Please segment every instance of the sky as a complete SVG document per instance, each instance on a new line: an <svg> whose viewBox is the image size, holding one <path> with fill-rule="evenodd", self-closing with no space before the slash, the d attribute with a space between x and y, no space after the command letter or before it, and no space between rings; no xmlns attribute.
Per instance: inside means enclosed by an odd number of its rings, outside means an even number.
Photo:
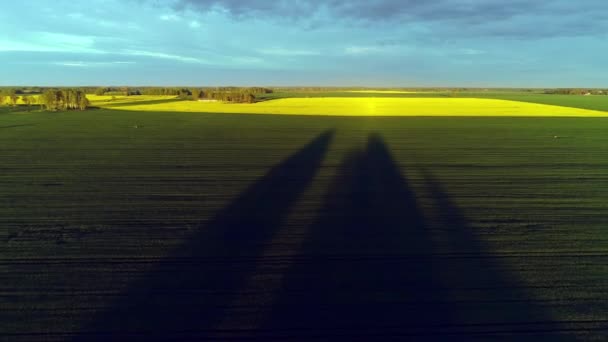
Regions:
<svg viewBox="0 0 608 342"><path fill-rule="evenodd" d="M76 86L81 85L174 85L193 86L248 85L271 86L478 87L608 87L608 2L604 0L572 1L568 0L292 0L28 0L3 3L0 21L0 85Z"/></svg>

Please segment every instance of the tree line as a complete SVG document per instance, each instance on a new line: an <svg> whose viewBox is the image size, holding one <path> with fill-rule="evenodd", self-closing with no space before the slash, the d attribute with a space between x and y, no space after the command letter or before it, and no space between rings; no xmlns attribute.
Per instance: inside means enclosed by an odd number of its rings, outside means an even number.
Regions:
<svg viewBox="0 0 608 342"><path fill-rule="evenodd" d="M139 95L166 96L178 96L188 90L188 89L176 87L128 87L125 86L121 87L100 87L86 92L101 96L106 95L136 96Z"/></svg>
<svg viewBox="0 0 608 342"><path fill-rule="evenodd" d="M605 90L601 89L595 89L575 88L562 88L558 89L547 89L543 92L546 94L551 94L572 95L608 95L608 89Z"/></svg>
<svg viewBox="0 0 608 342"><path fill-rule="evenodd" d="M0 89L0 104L4 104L8 101L10 105L16 106L18 101L20 98L19 94L23 93L19 90L14 88L6 88L4 89Z"/></svg>
<svg viewBox="0 0 608 342"><path fill-rule="evenodd" d="M0 106L7 103L12 106L17 106L19 101L26 105L34 105L38 103L38 97L30 95L32 93L27 93L20 89L14 88L2 88L0 91Z"/></svg>
<svg viewBox="0 0 608 342"><path fill-rule="evenodd" d="M143 95L153 95L176 96L182 99L195 101L206 100L239 103L254 103L259 95L273 93L272 89L261 87L208 87L194 88L172 87L128 87L82 87L77 89L67 88L50 88L36 87L18 88L0 87L0 105L7 104L15 106L19 103L27 105L34 105L39 104L42 108L50 111L65 110L86 110L90 104L85 94L130 96Z"/></svg>
<svg viewBox="0 0 608 342"><path fill-rule="evenodd" d="M64 110L86 110L89 106L89 102L84 91L79 89L46 89L40 97L41 105L47 110L51 111Z"/></svg>
<svg viewBox="0 0 608 342"><path fill-rule="evenodd" d="M177 96L182 99L196 101L205 99L228 102L245 103L252 103L256 101L256 96L264 94L273 93L272 89L260 87L208 87L194 88L172 87L142 87L138 88L130 87L101 87L94 90L95 95L119 95L130 96L141 95L164 96Z"/></svg>
<svg viewBox="0 0 608 342"><path fill-rule="evenodd" d="M214 88L206 88L192 91L192 100L211 100L238 103L252 103L256 102L256 98L260 95L272 93L272 89L260 87L218 87Z"/></svg>

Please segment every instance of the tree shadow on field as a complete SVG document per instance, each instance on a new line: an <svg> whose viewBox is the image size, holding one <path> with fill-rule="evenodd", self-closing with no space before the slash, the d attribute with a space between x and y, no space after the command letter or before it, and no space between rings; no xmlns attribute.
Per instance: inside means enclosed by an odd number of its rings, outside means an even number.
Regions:
<svg viewBox="0 0 608 342"><path fill-rule="evenodd" d="M26 127L37 126L34 124L18 124L18 125L0 126L0 129L6 129L22 127Z"/></svg>
<svg viewBox="0 0 608 342"><path fill-rule="evenodd" d="M310 229L308 239L301 248L300 257L287 274L280 296L264 329L272 332L273 338L297 338L362 339L395 338L421 335L450 323L453 314L443 299L433 254L433 247L430 233L415 196L380 136L371 135L364 150L356 151L344 160L328 190L317 222Z"/></svg>
<svg viewBox="0 0 608 342"><path fill-rule="evenodd" d="M487 253L472 231L463 215L432 176L425 172L423 178L439 214L439 223L426 219L409 184L401 175L401 167L396 164L381 137L372 134L365 149L354 152L344 160L327 192L317 221L310 229L309 234L285 278L272 311L256 337L267 339L384 340L467 340L491 338L536 338L555 327L542 310ZM445 241L447 249L437 245L437 234Z"/></svg>
<svg viewBox="0 0 608 342"><path fill-rule="evenodd" d="M331 142L334 132L327 131L314 139L300 150L272 169L231 204L220 212L213 220L167 258L162 259L152 272L131 286L129 291L117 301L116 307L100 315L97 320L78 336L76 340L133 340L188 339L203 340L214 329L227 313L227 308L238 294L243 291L244 284L254 271L265 246L281 227L291 207L310 184L318 170Z"/></svg>

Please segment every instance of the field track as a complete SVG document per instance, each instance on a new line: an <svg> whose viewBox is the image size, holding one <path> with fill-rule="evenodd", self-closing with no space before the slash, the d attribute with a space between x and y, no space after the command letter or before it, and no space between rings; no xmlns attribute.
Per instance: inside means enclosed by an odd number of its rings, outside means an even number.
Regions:
<svg viewBox="0 0 608 342"><path fill-rule="evenodd" d="M38 113L0 114L0 334L0 340L20 341L192 339L313 339L516 340L601 340L608 332L608 236L605 228L608 223L608 120L600 118L361 118L137 112L98 110L81 113Z"/></svg>

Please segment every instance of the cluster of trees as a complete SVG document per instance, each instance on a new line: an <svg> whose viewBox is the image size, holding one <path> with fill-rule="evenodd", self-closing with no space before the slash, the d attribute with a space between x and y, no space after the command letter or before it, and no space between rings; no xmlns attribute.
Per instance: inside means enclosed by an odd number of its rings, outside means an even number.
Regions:
<svg viewBox="0 0 608 342"><path fill-rule="evenodd" d="M141 95L164 96L178 96L184 98L192 95L192 89L176 87L144 87L140 88L128 87L100 87L92 91L97 95L119 95L130 96Z"/></svg>
<svg viewBox="0 0 608 342"><path fill-rule="evenodd" d="M162 87L143 87L139 88L121 87L100 87L94 91L96 95L145 95L168 96L177 96L182 99L194 100L205 99L229 102L251 103L256 101L256 95L272 93L272 89L260 87L217 87L213 88L209 87L203 88Z"/></svg>
<svg viewBox="0 0 608 342"><path fill-rule="evenodd" d="M87 93L93 93L96 95L123 95L127 96L136 95L142 95L141 91L137 88L123 87L100 87L96 89L82 89Z"/></svg>
<svg viewBox="0 0 608 342"><path fill-rule="evenodd" d="M573 88L561 88L559 89L547 89L545 90L545 94L551 94L574 95L588 95L586 94L595 95L608 95L608 90L596 89Z"/></svg>
<svg viewBox="0 0 608 342"><path fill-rule="evenodd" d="M28 106L32 105L36 105L38 103L38 99L37 96L32 96L34 95L24 96L26 95L20 97L20 98L23 103Z"/></svg>
<svg viewBox="0 0 608 342"><path fill-rule="evenodd" d="M0 90L0 105L7 104L14 106L16 106L20 100L24 104L29 106L30 105L37 104L38 100L36 96L33 96L28 93L26 94L23 90L14 88L4 88Z"/></svg>
<svg viewBox="0 0 608 342"><path fill-rule="evenodd" d="M84 110L88 108L89 102L84 91L77 89L46 89L40 97L41 105L47 110L53 111L62 110Z"/></svg>
<svg viewBox="0 0 608 342"><path fill-rule="evenodd" d="M91 91L88 91L88 93L93 93L96 95L122 95L126 96L145 95L168 96L190 96L191 93L189 89L185 88L175 87L143 87L139 88L122 86L124 87L100 87Z"/></svg>
<svg viewBox="0 0 608 342"><path fill-rule="evenodd" d="M171 87L148 87L140 89L141 94L144 95L167 95L165 96L175 95L179 96L183 94L190 94L190 90L185 88Z"/></svg>
<svg viewBox="0 0 608 342"><path fill-rule="evenodd" d="M261 87L208 87L202 89L209 92L215 92L238 93L247 93L255 95L259 95L272 93L273 91L272 89Z"/></svg>
<svg viewBox="0 0 608 342"><path fill-rule="evenodd" d="M205 99L229 102L252 103L256 101L256 96L258 95L272 93L272 89L260 87L217 87L213 88L209 87L203 88L190 88L168 87L148 87L137 89L138 93L144 95L162 95L177 96L181 98L196 101L201 99Z"/></svg>
<svg viewBox="0 0 608 342"><path fill-rule="evenodd" d="M171 87L123 87L82 87L77 89L63 88L44 88L40 87L18 88L0 88L0 105L6 103L14 105L21 103L28 105L39 104L43 108L50 111L65 110L85 110L90 104L85 94L126 96L137 95L154 95L177 96L182 99L195 101L204 99L227 102L244 103L256 103L256 96L272 93L272 89L260 87L211 87L193 88Z"/></svg>
<svg viewBox="0 0 608 342"><path fill-rule="evenodd" d="M44 109L53 111L60 110L84 110L88 108L89 102L86 96L86 92L82 89L53 89L35 88L37 89L0 88L0 105L6 103L15 106L19 103L29 106L39 104Z"/></svg>
<svg viewBox="0 0 608 342"><path fill-rule="evenodd" d="M208 91L200 94L203 95L198 97L193 96L193 100L204 99L220 101L226 102L243 103L252 103L256 102L256 96L250 93L238 92L222 92Z"/></svg>
<svg viewBox="0 0 608 342"><path fill-rule="evenodd" d="M195 101L203 99L239 103L252 103L256 102L256 96L258 95L272 93L271 89L259 87L220 87L216 88L191 89L191 99Z"/></svg>
<svg viewBox="0 0 608 342"><path fill-rule="evenodd" d="M19 96L16 94L20 94L22 93L20 90L12 88L7 88L3 89L0 89L0 104L4 104L7 102L12 105L14 106L16 105L18 100L19 100Z"/></svg>

